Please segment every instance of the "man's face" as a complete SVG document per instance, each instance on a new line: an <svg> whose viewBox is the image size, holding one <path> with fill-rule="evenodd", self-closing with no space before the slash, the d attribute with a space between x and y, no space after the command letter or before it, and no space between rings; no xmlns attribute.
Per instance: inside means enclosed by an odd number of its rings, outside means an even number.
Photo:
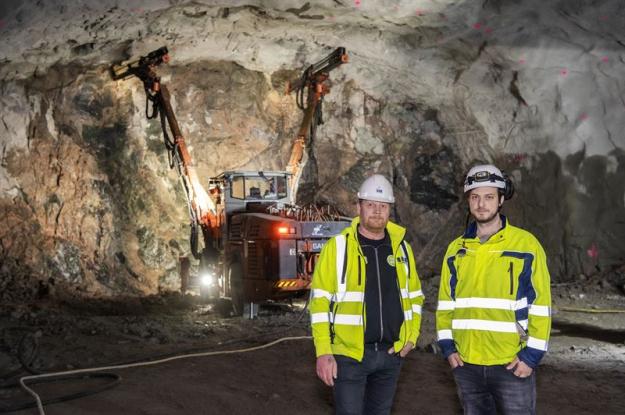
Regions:
<svg viewBox="0 0 625 415"><path fill-rule="evenodd" d="M470 212L476 219L477 223L487 223L493 220L497 216L500 205L503 202L500 197L497 188L493 187L480 187L470 191L468 198Z"/></svg>
<svg viewBox="0 0 625 415"><path fill-rule="evenodd" d="M383 231L387 224L390 216L390 205L389 203L366 200L359 200L359 208L360 224L366 228L369 232L376 233L383 232Z"/></svg>

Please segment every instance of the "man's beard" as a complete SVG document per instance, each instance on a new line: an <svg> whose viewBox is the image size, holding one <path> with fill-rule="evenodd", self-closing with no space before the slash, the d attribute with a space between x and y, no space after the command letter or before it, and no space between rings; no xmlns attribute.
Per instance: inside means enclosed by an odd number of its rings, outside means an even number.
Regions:
<svg viewBox="0 0 625 415"><path fill-rule="evenodd" d="M378 217L374 222L372 218L368 218L363 224L365 228L369 231L374 233L378 233L382 232L385 228L386 227L386 223L383 219Z"/></svg>
<svg viewBox="0 0 625 415"><path fill-rule="evenodd" d="M491 215L489 216L485 219L481 219L474 215L475 218L477 223L482 225L487 224L491 222L496 218L499 213L500 212L496 211Z"/></svg>

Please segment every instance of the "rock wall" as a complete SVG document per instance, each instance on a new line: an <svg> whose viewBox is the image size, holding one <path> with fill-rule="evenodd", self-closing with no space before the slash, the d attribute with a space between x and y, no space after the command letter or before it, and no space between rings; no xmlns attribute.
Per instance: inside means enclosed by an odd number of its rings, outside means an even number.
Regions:
<svg viewBox="0 0 625 415"><path fill-rule="evenodd" d="M625 263L625 36L621 26L625 12L619 1L480 1L314 1L191 2L165 1L121 3L105 0L76 2L5 1L0 6L0 32L5 40L0 47L0 136L2 151L0 170L0 290L7 299L48 295L51 290L89 295L137 294L177 288L177 257L189 254L187 206L175 172L169 168L158 121L145 119L144 93L138 80L112 81L107 71L111 64L167 44L173 57L170 66L159 68L172 93L174 106L202 178L230 169L284 169L300 116L293 96L283 96L284 83L337 46L346 46L351 62L332 72L332 89L324 104L324 121L312 146L299 195L302 200L333 204L347 214L355 214L354 195L364 176L377 171L392 179L397 195L394 218L406 226L419 258L418 269L423 278L437 274L446 244L462 231L467 209L460 191L464 173L475 162L494 162L513 176L518 194L504 207L513 223L533 231L545 245L554 281L565 281Z"/></svg>

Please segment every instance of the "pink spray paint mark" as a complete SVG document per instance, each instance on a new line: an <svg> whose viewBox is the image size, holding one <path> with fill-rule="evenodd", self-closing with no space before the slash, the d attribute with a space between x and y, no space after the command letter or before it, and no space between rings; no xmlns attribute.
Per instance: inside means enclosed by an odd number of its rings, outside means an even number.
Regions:
<svg viewBox="0 0 625 415"><path fill-rule="evenodd" d="M586 251L588 256L593 259L597 259L599 252L599 251L595 243L593 243L590 248Z"/></svg>
<svg viewBox="0 0 625 415"><path fill-rule="evenodd" d="M588 119L589 117L587 113L583 113L579 116L579 120L582 121L584 121Z"/></svg>
<svg viewBox="0 0 625 415"><path fill-rule="evenodd" d="M485 28L484 32L487 34L491 34L493 31L493 29L489 27Z"/></svg>
<svg viewBox="0 0 625 415"><path fill-rule="evenodd" d="M523 153L516 153L518 154L514 154L512 158L514 162L519 163L523 162L527 157L527 154Z"/></svg>
<svg viewBox="0 0 625 415"><path fill-rule="evenodd" d="M603 56L601 59L601 61L605 63L609 62L609 57L607 56Z"/></svg>
<svg viewBox="0 0 625 415"><path fill-rule="evenodd" d="M360 7L361 5L361 0L354 0L354 3L356 7Z"/></svg>
<svg viewBox="0 0 625 415"><path fill-rule="evenodd" d="M524 58L520 58L518 62L520 64L524 64L526 63L526 59Z"/></svg>
<svg viewBox="0 0 625 415"><path fill-rule="evenodd" d="M482 26L482 24L478 22L479 23L475 23L472 27L477 30L479 30Z"/></svg>
<svg viewBox="0 0 625 415"><path fill-rule="evenodd" d="M560 70L560 75L562 76L566 76L568 75L568 71L567 69L564 69Z"/></svg>
<svg viewBox="0 0 625 415"><path fill-rule="evenodd" d="M416 9L415 14L418 16L424 16L425 13L421 10L420 9Z"/></svg>

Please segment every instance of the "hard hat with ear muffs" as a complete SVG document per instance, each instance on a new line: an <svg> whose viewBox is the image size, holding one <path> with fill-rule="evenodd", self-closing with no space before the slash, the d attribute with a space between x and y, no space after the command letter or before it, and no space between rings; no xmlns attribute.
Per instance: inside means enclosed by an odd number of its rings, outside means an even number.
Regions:
<svg viewBox="0 0 625 415"><path fill-rule="evenodd" d="M490 165L478 165L471 168L466 177L464 184L464 193L466 193L473 189L481 187L494 187L498 189L499 194L503 195L505 200L509 200L514 195L514 186L509 176L500 170L496 166L488 164Z"/></svg>

